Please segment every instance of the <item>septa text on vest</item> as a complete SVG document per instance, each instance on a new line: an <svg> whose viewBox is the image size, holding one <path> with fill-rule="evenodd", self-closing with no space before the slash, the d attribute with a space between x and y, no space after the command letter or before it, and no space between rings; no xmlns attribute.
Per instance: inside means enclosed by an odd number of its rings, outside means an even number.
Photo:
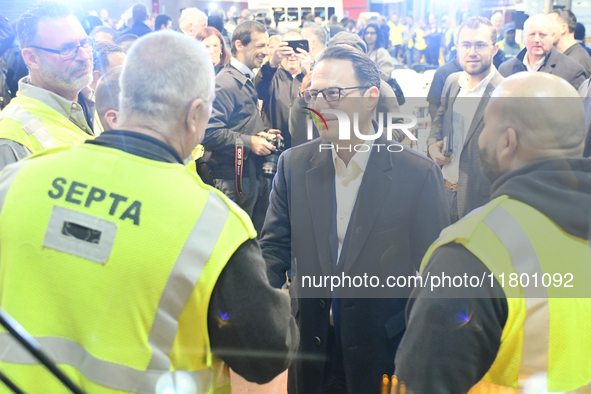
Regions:
<svg viewBox="0 0 591 394"><path fill-rule="evenodd" d="M104 202L108 196L112 201L109 210L109 215L114 216L121 202L126 203L129 198L112 192L108 194L105 190L91 186L89 190L87 185L76 181L72 181L66 193L65 188L69 182L64 178L58 177L53 180L52 187L56 190L49 190L48 194L50 198L59 199L65 195L65 201L71 203L79 205L83 204L87 209L91 204ZM133 220L134 224L139 226L141 209L141 202L135 200L125 210L119 218L120 220L129 219Z"/></svg>

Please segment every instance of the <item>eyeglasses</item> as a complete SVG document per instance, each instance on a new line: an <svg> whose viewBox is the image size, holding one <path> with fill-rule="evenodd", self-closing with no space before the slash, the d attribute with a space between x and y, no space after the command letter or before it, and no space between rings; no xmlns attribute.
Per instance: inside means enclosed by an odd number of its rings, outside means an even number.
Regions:
<svg viewBox="0 0 591 394"><path fill-rule="evenodd" d="M461 43L459 46L460 51L464 52L465 53L469 53L472 47L474 47L476 53L482 53L486 51L489 47L493 45L494 44L478 43L474 44L466 43Z"/></svg>
<svg viewBox="0 0 591 394"><path fill-rule="evenodd" d="M300 96L304 98L304 99L308 104L316 102L319 94L322 94L326 102L334 102L340 100L342 97L342 90L359 89L369 89L369 86L358 86L356 87L349 87L345 88L331 87L320 90L316 90L312 89L301 92Z"/></svg>
<svg viewBox="0 0 591 394"><path fill-rule="evenodd" d="M365 34L366 36L370 35L369 36L377 35L377 32L374 32L366 31Z"/></svg>
<svg viewBox="0 0 591 394"><path fill-rule="evenodd" d="M59 55L61 60L69 60L74 59L77 55L79 49L83 48L87 50L93 48L94 44L94 39L88 37L80 41L80 45L73 45L67 46L59 50L51 49L42 47L34 46L28 46L31 48L42 50L47 52L54 53Z"/></svg>

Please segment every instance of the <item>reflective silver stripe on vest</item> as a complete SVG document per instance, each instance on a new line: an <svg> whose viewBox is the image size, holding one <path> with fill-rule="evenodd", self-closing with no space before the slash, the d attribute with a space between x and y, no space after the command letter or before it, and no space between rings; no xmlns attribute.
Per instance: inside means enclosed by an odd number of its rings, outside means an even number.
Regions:
<svg viewBox="0 0 591 394"><path fill-rule="evenodd" d="M158 371L152 370L142 371L123 365L102 360L91 355L79 344L69 339L57 337L36 337L35 340L41 345L41 349L52 358L55 363L73 366L84 376L91 381L109 388L141 394L154 394L161 378L169 376L169 371ZM8 333L0 333L0 360L7 362L21 364L39 364L38 360L33 357L29 352ZM204 393L208 391L212 378L213 372L209 369L201 371L183 371L190 375L199 389L198 393Z"/></svg>
<svg viewBox="0 0 591 394"><path fill-rule="evenodd" d="M529 286L522 288L526 309L526 315L524 323L521 365L521 373L528 375L538 372L547 373L548 367L549 338L550 322L547 289L543 286L537 287ZM504 245L510 256L513 267L518 275L525 274L530 276L537 273L538 281L542 278L543 272L537 255L526 233L514 217L501 206L497 206L485 217L483 221ZM505 273L505 279L507 282L509 273Z"/></svg>
<svg viewBox="0 0 591 394"><path fill-rule="evenodd" d="M47 149L57 147L57 145L44 126L43 122L28 111L16 105L11 107L7 107L8 110L5 110L0 113L0 119L9 118L22 124L23 128L27 133L29 135L33 135L39 142L43 149Z"/></svg>
<svg viewBox="0 0 591 394"><path fill-rule="evenodd" d="M178 319L190 298L199 280L201 273L209 259L225 224L229 213L229 206L216 194L210 191L208 199L196 224L187 239L173 267L161 297L149 336L148 341L153 351L148 369L169 370L170 366L169 354L172 348L178 327Z"/></svg>
<svg viewBox="0 0 591 394"><path fill-rule="evenodd" d="M14 180L20 171L25 166L31 162L28 160L17 162L5 167L0 177L0 212L3 208L8 191Z"/></svg>

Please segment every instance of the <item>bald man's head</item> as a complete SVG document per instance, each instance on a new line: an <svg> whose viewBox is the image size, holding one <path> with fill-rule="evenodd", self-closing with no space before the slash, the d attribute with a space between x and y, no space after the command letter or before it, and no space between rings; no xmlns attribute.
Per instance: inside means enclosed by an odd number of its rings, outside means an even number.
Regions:
<svg viewBox="0 0 591 394"><path fill-rule="evenodd" d="M481 168L485 177L492 183L501 176L534 161L557 157L572 158L582 157L586 128L583 104L576 90L562 78L546 73L518 73L506 79L495 89L485 112L485 127L479 138Z"/></svg>

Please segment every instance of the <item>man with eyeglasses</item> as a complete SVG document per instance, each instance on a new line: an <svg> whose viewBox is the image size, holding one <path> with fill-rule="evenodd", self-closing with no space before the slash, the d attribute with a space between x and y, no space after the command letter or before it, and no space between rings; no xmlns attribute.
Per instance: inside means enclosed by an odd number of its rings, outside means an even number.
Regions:
<svg viewBox="0 0 591 394"><path fill-rule="evenodd" d="M93 80L92 40L87 36L82 26L69 7L59 2L40 2L28 9L17 22L17 32L22 50L22 56L29 70L29 76L21 79L17 96L0 114L0 170L9 164L20 160L30 155L53 147L77 145L94 137L93 127L95 107L93 100L93 91L87 87Z"/></svg>
<svg viewBox="0 0 591 394"><path fill-rule="evenodd" d="M458 37L458 54L461 67L464 71L452 74L447 79L442 93L441 104L432 123L430 134L427 140L428 154L438 165L442 166L442 171L450 206L451 222L455 222L472 210L487 203L490 196L490 184L483 176L479 168L478 138L484 127L484 110L493 90L503 79L493 64L493 59L498 49L495 29L489 19L481 17L472 17L463 22L460 28Z"/></svg>
<svg viewBox="0 0 591 394"><path fill-rule="evenodd" d="M440 169L430 160L412 150L387 139L372 119L379 96L380 74L376 65L366 54L347 45L328 47L320 56L313 71L310 88L302 92L308 108L321 114L325 123L319 128L320 138L285 151L280 158L270 197L270 203L260 241L271 285L280 288L285 284L287 271L291 269L292 312L300 329L300 348L288 375L288 389L291 394L309 394L380 393L383 374L394 373L394 356L405 329L404 312L409 289L401 282L401 288L386 284L388 277L414 277L418 264L430 244L450 221ZM344 279L342 288L333 281L318 286L318 278L354 278L355 288ZM340 116L327 110L342 111L350 121L346 130L340 128ZM339 137L345 130L350 132L350 139ZM368 277L366 285L360 285L359 279ZM316 282L312 289L308 282L313 277Z"/></svg>
<svg viewBox="0 0 591 394"><path fill-rule="evenodd" d="M577 90L586 78L586 72L583 66L576 61L563 54L553 45L555 33L553 20L547 15L538 14L532 16L525 21L524 26L525 48L514 58L502 64L499 68L499 72L505 77L524 71L535 72L546 72L555 75L564 79L568 82Z"/></svg>

